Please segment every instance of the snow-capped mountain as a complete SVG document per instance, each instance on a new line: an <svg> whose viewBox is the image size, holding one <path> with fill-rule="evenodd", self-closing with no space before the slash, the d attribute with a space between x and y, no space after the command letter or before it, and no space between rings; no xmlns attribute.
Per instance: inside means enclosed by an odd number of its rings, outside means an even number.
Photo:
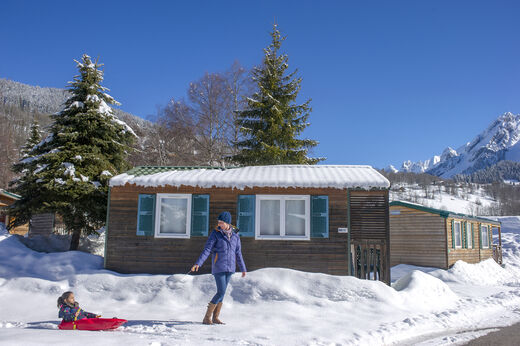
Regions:
<svg viewBox="0 0 520 346"><path fill-rule="evenodd" d="M396 173L400 171L393 166L394 165L391 165L387 166L385 169L384 167L384 171L394 173Z"/></svg>
<svg viewBox="0 0 520 346"><path fill-rule="evenodd" d="M50 114L60 111L65 101L70 97L70 93L64 89L44 87L34 86L2 78L0 78L0 104L16 106L20 108L38 112L44 114ZM129 113L123 111L117 108L113 108L116 117L124 121L133 127L149 127L148 121Z"/></svg>
<svg viewBox="0 0 520 346"><path fill-rule="evenodd" d="M506 160L520 162L520 116L507 112L496 119L488 128L478 135L470 142L462 146L456 150L450 147L446 148L440 156L435 156L430 160L415 162L405 161L400 170L406 172L427 173L445 178L450 178L457 174L470 174L482 169L490 167L501 161Z"/></svg>
<svg viewBox="0 0 520 346"><path fill-rule="evenodd" d="M432 158L424 161L413 162L409 160L408 160L404 162L403 163L401 167L401 171L408 172L419 173L423 173L434 166L435 165L440 161L440 156L433 156Z"/></svg>

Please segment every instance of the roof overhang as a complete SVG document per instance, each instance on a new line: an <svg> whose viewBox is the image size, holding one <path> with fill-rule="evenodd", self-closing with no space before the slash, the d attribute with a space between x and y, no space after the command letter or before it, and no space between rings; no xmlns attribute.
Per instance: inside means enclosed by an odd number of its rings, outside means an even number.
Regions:
<svg viewBox="0 0 520 346"><path fill-rule="evenodd" d="M386 189L390 188L390 182L382 175L370 166L342 165L275 165L271 166L252 166L232 168L197 168L191 169L184 167L180 168L174 167L137 167L130 171L114 177L110 179L110 187L132 185L147 187L170 186L189 186L203 188L213 188L218 187L239 189L261 187L296 188L330 188L343 189L347 188L367 190L380 189Z"/></svg>

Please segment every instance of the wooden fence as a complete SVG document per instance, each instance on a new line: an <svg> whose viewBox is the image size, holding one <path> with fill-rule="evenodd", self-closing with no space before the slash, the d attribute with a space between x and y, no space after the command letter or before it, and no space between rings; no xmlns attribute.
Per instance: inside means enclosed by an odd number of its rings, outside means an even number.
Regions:
<svg viewBox="0 0 520 346"><path fill-rule="evenodd" d="M34 215L33 216L30 221L29 230L29 236L34 236L38 235L45 236L49 236L53 232L54 224L54 213L47 213Z"/></svg>
<svg viewBox="0 0 520 346"><path fill-rule="evenodd" d="M379 280L389 284L391 279L388 276L389 270L387 258L388 245L385 240L353 240L351 244L352 266L352 273L356 278L371 280Z"/></svg>

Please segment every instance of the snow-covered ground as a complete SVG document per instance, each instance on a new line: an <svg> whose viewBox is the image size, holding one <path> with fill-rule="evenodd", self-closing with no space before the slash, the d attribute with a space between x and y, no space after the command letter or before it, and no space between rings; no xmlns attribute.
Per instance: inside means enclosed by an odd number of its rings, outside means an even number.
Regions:
<svg viewBox="0 0 520 346"><path fill-rule="evenodd" d="M0 230L0 345L84 345L319 345L342 344L371 345L389 344L418 345L458 344L520 320L520 217L502 217L505 268L500 267L491 259L475 265L459 262L449 271L401 265L392 269L393 283L391 287L379 282L275 268L252 271L244 278L233 276L226 296L221 318L228 324L207 326L200 323L208 301L214 293L214 281L210 275L187 276L181 275L126 275L104 270L102 257L81 252L41 253L29 249L16 238ZM111 332L61 331L57 329L57 297L66 290L72 290L83 309L110 317L116 316L130 320L125 326Z"/></svg>
<svg viewBox="0 0 520 346"><path fill-rule="evenodd" d="M416 184L397 183L393 183L390 193L390 201L407 201L433 208L472 215L481 215L493 207L498 208L497 202L488 195L481 186L477 185L472 189L459 187L455 189L455 193L451 194L446 191L446 187L441 185L436 186L432 185L428 186L427 189Z"/></svg>

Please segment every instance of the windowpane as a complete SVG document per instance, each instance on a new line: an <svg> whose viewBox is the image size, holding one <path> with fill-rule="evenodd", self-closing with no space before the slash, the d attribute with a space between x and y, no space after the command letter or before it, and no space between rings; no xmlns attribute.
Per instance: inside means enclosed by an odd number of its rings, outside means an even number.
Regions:
<svg viewBox="0 0 520 346"><path fill-rule="evenodd" d="M488 230L487 226L481 226L481 235L482 247L484 248L488 248L489 246Z"/></svg>
<svg viewBox="0 0 520 346"><path fill-rule="evenodd" d="M454 225L455 244L456 247L460 247L462 246L461 241L461 226L459 222L456 222Z"/></svg>
<svg viewBox="0 0 520 346"><path fill-rule="evenodd" d="M260 200L260 235L280 235L280 200Z"/></svg>
<svg viewBox="0 0 520 346"><path fill-rule="evenodd" d="M473 247L472 242L473 244L472 235L472 225L469 223L467 223L466 236L467 234L467 248L471 248Z"/></svg>
<svg viewBox="0 0 520 346"><path fill-rule="evenodd" d="M188 200L185 198L162 198L161 203L161 210L160 227L159 234L186 234L187 218L187 208Z"/></svg>
<svg viewBox="0 0 520 346"><path fill-rule="evenodd" d="M285 209L285 235L292 235L305 236L305 200L286 200Z"/></svg>

